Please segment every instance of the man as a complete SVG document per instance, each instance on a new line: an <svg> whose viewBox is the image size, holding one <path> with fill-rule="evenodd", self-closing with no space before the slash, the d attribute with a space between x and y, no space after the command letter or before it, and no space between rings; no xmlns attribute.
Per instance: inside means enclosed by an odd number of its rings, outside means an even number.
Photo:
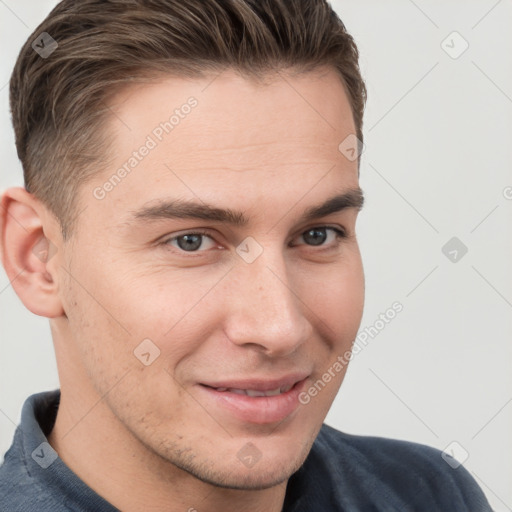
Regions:
<svg viewBox="0 0 512 512"><path fill-rule="evenodd" d="M30 312L50 318L61 390L31 396L24 405L21 424L0 471L1 510L46 511L336 511L395 510L489 511L484 495L466 470L445 464L438 450L406 442L347 435L322 424L346 373L349 352L361 322L365 283L355 229L363 198L358 181L365 89L359 70L357 47L327 3L322 1L114 0L62 1L33 33L20 53L11 81L11 105L18 152L24 168L25 188L10 188L2 195L2 262L15 290Z"/></svg>

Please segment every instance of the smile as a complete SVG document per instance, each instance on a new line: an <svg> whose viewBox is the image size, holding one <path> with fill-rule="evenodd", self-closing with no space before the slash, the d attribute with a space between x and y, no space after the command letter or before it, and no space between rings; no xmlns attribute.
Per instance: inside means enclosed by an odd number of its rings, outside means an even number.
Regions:
<svg viewBox="0 0 512 512"><path fill-rule="evenodd" d="M304 387L308 377L301 375L275 381L254 381L244 384L239 380L236 386L224 385L198 384L198 388L203 395L209 406L218 409L219 414L244 423L263 424L270 424L282 421L292 416L301 404L298 398L300 393Z"/></svg>
<svg viewBox="0 0 512 512"><path fill-rule="evenodd" d="M248 389L228 388L224 387L214 388L216 391L223 392L229 392L241 395L245 395L253 397L276 396L289 391L294 385L288 385L283 387L278 387L273 390L264 391L253 389Z"/></svg>

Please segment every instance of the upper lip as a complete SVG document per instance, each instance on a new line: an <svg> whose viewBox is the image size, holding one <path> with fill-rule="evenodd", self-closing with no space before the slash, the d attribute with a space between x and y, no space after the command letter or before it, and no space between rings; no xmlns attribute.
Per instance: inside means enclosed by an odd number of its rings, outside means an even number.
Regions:
<svg viewBox="0 0 512 512"><path fill-rule="evenodd" d="M308 377L309 374L303 373L297 373L277 378L247 378L232 380L201 382L200 384L215 388L229 388L246 390L267 391L274 390L278 388L284 388L290 386L292 386Z"/></svg>

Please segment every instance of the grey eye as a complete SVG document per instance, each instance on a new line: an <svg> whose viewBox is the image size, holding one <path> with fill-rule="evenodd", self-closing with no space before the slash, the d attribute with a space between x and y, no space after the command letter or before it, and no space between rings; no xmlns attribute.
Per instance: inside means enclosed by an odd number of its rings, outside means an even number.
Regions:
<svg viewBox="0 0 512 512"><path fill-rule="evenodd" d="M202 245L203 239L202 241L203 235L192 234L192 235L186 234L188 235L183 235L177 238L178 245L182 250L189 251L194 251L198 249Z"/></svg>
<svg viewBox="0 0 512 512"><path fill-rule="evenodd" d="M215 244L211 237L206 234L202 233L194 233L192 232L181 235L175 236L166 241L165 243L186 252L200 252L197 250L201 249L201 251L210 248ZM210 247L208 247L208 242L210 243ZM206 243L207 247L203 247Z"/></svg>
<svg viewBox="0 0 512 512"><path fill-rule="evenodd" d="M305 241L310 245L320 245L324 243L327 238L327 234L326 232L327 228L314 228L309 230L302 235Z"/></svg>

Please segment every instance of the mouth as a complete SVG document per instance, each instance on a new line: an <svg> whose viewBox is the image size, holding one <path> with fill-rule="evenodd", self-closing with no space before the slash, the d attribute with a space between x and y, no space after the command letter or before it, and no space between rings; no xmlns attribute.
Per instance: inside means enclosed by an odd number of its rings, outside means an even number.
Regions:
<svg viewBox="0 0 512 512"><path fill-rule="evenodd" d="M205 386L220 392L225 392L234 393L240 395L245 395L250 397L254 397L275 396L288 392L295 384L285 386L281 387L278 387L272 390L264 391L256 389L243 389L237 388L219 387Z"/></svg>
<svg viewBox="0 0 512 512"><path fill-rule="evenodd" d="M298 397L305 385L308 376L300 375L293 375L282 379L266 380L243 380L214 383L200 383L199 387L211 405L219 409L219 413L246 423L265 424L280 422L293 414L300 404Z"/></svg>

